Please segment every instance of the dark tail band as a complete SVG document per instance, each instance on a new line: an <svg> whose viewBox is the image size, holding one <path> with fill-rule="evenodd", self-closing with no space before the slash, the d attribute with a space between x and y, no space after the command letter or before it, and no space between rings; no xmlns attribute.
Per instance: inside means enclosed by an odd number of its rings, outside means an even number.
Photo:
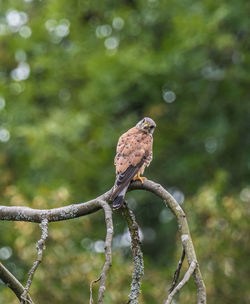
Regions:
<svg viewBox="0 0 250 304"><path fill-rule="evenodd" d="M124 196L122 195L120 195L116 197L113 203L113 209L119 209L122 205L124 200Z"/></svg>

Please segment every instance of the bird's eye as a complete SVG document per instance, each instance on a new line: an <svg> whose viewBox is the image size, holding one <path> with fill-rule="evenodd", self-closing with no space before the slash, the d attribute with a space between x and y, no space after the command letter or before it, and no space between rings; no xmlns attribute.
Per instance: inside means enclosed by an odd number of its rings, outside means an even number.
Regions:
<svg viewBox="0 0 250 304"><path fill-rule="evenodd" d="M150 129L153 129L154 127L155 126L150 126Z"/></svg>
<svg viewBox="0 0 250 304"><path fill-rule="evenodd" d="M145 119L143 119L142 122L143 124L145 121Z"/></svg>

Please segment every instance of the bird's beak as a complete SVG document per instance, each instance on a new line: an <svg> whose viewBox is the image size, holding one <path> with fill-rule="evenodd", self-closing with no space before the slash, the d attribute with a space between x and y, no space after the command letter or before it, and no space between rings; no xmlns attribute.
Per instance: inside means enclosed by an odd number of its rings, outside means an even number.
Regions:
<svg viewBox="0 0 250 304"><path fill-rule="evenodd" d="M144 128L149 128L151 126L147 123L144 123Z"/></svg>

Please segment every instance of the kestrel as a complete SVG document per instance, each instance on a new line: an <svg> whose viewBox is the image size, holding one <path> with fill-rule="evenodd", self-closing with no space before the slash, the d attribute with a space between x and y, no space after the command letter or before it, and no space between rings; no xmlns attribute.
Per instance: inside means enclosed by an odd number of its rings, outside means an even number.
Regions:
<svg viewBox="0 0 250 304"><path fill-rule="evenodd" d="M149 165L152 160L152 149L153 139L152 135L155 129L156 125L154 121L150 118L146 117L139 121L136 126L130 129L120 137L117 146L116 155L114 161L116 168L116 180L114 185L112 194L110 199L113 201L113 209L117 209L121 207L123 203L126 192L131 180L140 180L143 184L143 179L147 179L145 177L141 177L140 174L143 174L145 169Z"/></svg>

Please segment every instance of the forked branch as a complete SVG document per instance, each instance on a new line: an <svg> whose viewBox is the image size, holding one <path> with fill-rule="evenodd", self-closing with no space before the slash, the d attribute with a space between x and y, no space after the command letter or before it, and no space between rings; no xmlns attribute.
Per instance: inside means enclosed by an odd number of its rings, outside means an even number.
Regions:
<svg viewBox="0 0 250 304"><path fill-rule="evenodd" d="M163 200L165 204L171 211L175 216L177 220L179 233L180 233L182 243L189 265L194 261L196 262L196 266L194 270L193 275L197 290L197 304L206 304L206 290L205 286L200 270L199 265L197 262L196 254L194 248L190 233L189 228L187 221L186 216L182 208L166 189L164 189L161 185L148 180L142 184L138 182L132 183L129 190L140 189L150 191Z"/></svg>
<svg viewBox="0 0 250 304"><path fill-rule="evenodd" d="M75 218L93 213L102 208L104 209L107 227L109 222L110 228L112 223L111 210L107 203L113 190L112 189L93 200L87 202L75 204L53 209L46 209L42 210L25 207L11 206L0 206L0 220L35 222L40 223L44 218L51 222L66 220ZM151 192L162 199L166 205L176 217L178 224L178 229L181 237L182 245L185 251L190 270L187 277L184 276L185 280L192 274L197 288L197 303L202 304L206 304L206 290L198 264L189 229L185 214L181 207L169 193L169 192L160 185L150 180L147 180L142 184L138 181L130 183L129 191L138 189L150 191ZM108 246L112 240L113 226L112 229L107 228L107 234L110 230L110 234L106 238L106 261L100 278L101 282L100 287L103 286L104 288L99 289L98 301L102 304L105 287L107 271L111 263L111 252ZM2 274L0 270L0 278L2 278ZM170 293L174 292L179 285ZM9 275L10 282L12 279Z"/></svg>
<svg viewBox="0 0 250 304"><path fill-rule="evenodd" d="M24 291L24 287L23 286L11 272L1 263L0 264L0 277L3 282L14 292L17 298L21 301L21 297ZM33 302L29 294L27 294L27 298L29 302L29 303L33 303Z"/></svg>
<svg viewBox="0 0 250 304"><path fill-rule="evenodd" d="M182 280L171 292L168 296L166 301L165 304L171 304L173 297L188 281L193 273L197 265L197 263L196 261L192 261L189 267L189 268L185 274Z"/></svg>

